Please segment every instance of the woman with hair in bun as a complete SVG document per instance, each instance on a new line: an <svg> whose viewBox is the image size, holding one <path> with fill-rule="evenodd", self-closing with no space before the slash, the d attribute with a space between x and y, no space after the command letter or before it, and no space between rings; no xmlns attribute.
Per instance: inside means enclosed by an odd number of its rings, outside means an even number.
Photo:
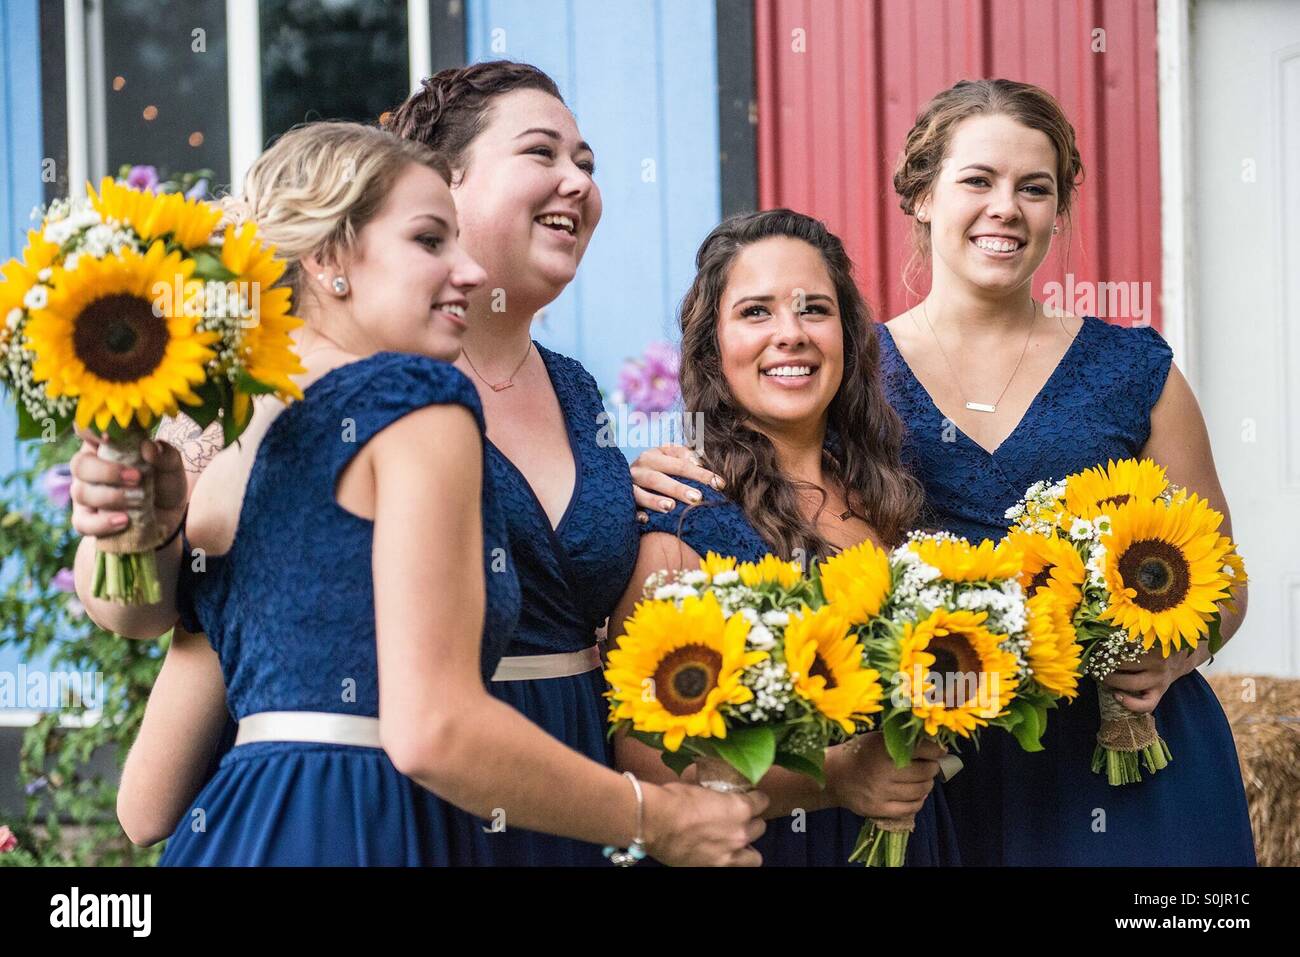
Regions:
<svg viewBox="0 0 1300 957"><path fill-rule="evenodd" d="M904 212L913 218L917 251L931 265L928 295L880 329L882 372L891 403L905 423L904 456L925 485L929 522L974 540L999 538L1007 531L1005 513L1034 481L1064 476L1115 459L1150 458L1166 469L1169 480L1199 494L1226 517L1220 532L1231 536L1231 520L1198 404L1162 336L1150 327L1126 328L1047 309L1032 298L1032 279L1069 215L1083 169L1072 126L1053 96L1031 84L995 79L960 82L926 104L909 134L893 180ZM1208 642L1167 656L1154 649L1097 683L1082 681L1078 700L1051 713L1041 752L1026 753L1007 735L989 735L945 788L965 865L1253 865L1255 858L1242 781L1229 723L1198 667L1209 658ZM1114 787L1090 769L1098 721L1098 694L1109 694L1130 711L1152 713L1176 760L1134 786ZM643 508L684 491L658 471L711 478L662 450L646 454L633 471ZM1226 641L1239 629L1246 604L1243 588L1236 612L1225 612L1221 630Z"/></svg>
<svg viewBox="0 0 1300 957"><path fill-rule="evenodd" d="M519 619L520 590L505 513L516 504L497 484L479 394L452 362L481 316L470 304L487 276L461 241L447 164L427 146L358 124L321 123L289 131L251 167L243 207L288 265L284 280L306 325L296 334L304 399L286 407L263 398L241 443L217 452L195 480L187 516L180 455L161 441L150 453L160 474L159 513L179 530L159 554L160 578L181 580L159 605L127 608L89 598L87 562L78 562L79 587L96 622L139 638L157 636L180 617L186 631L170 649L122 777L118 814L132 839L147 844L177 825L161 862L171 865L414 865L498 863L500 853L480 819L503 821L509 831L546 832L577 846L612 844L674 864L758 864L751 842L762 833L762 795L719 795L694 786L631 781L570 745L485 688L501 671ZM77 526L88 535L110 527L130 495L122 468L95 460L90 437L75 461ZM238 737L205 785L200 776L213 754L228 707L238 721ZM182 448L196 462L198 445Z"/></svg>

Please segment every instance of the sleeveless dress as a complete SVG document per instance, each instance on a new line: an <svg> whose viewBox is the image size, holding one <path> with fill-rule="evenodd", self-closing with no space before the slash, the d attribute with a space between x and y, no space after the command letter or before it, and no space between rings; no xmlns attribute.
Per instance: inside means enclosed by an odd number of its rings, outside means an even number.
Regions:
<svg viewBox="0 0 1300 957"><path fill-rule="evenodd" d="M1221 705L1197 670L1172 684L1157 706L1154 719L1174 758L1168 767L1134 785L1114 787L1090 768L1099 719L1096 682L1085 678L1075 701L1050 712L1041 752L1025 753L1008 734L985 734L978 749L963 749L964 770L944 786L965 865L1166 865L1171 866L1254 865L1252 836L1234 742ZM879 325L882 373L889 399L908 427L904 457L924 484L934 525L976 541L1001 538L1007 529L1004 514L1037 479L1056 479L1110 460L1139 456L1149 437L1151 411L1162 392L1173 354L1156 329L1117 327L1086 316L1076 338L1011 435L991 454L945 419L899 352L888 327Z"/></svg>
<svg viewBox="0 0 1300 957"><path fill-rule="evenodd" d="M267 711L312 711L376 717L379 709L372 571L373 523L344 510L333 498L337 480L356 453L377 433L406 414L429 405L455 403L470 409L482 430L482 410L475 389L454 366L418 355L382 353L336 368L316 381L268 427L250 472L234 543L224 556L207 556L204 572L183 562L178 602L184 627L206 634L219 657L234 718ZM485 863L488 859L486 837L473 816L449 804L400 773L381 749L350 745L265 741L231 747L178 825L159 863L166 865L436 865ZM487 599L481 656L483 680L488 681L509 640L518 614L519 589L512 572L491 569L493 550L507 545L506 532L485 461L482 502Z"/></svg>
<svg viewBox="0 0 1300 957"><path fill-rule="evenodd" d="M625 457L615 443L601 441L604 409L595 380L578 361L534 344L543 360L563 414L575 468L575 484L568 506L555 528L527 480L515 465L488 440L486 456L504 516L522 595L519 624L506 654L512 657L575 652L589 647L621 597L635 565L639 540L630 473ZM596 668L583 674L568 677L490 682L488 690L560 741L597 762L612 766L612 750L608 735L608 713L602 669ZM513 827L506 820L504 830L490 830L487 837L493 865L608 865L598 845Z"/></svg>
<svg viewBox="0 0 1300 957"><path fill-rule="evenodd" d="M649 512L649 521L641 526L644 533L661 532L678 537L702 557L710 551L744 561L756 561L773 550L748 521L741 506L704 483L682 478L677 479L701 492L702 503L688 508L678 503L670 513ZM776 818L768 820L765 834L754 844L767 866L846 866L865 819L844 808L829 808L807 813L804 832L794 830L794 819ZM907 846L907 866L955 865L960 863L956 838L942 793L937 783L916 818L916 826Z"/></svg>

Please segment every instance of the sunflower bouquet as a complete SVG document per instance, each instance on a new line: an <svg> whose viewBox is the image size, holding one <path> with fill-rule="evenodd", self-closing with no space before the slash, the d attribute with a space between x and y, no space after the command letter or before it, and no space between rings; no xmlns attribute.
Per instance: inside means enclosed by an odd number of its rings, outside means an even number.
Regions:
<svg viewBox="0 0 1300 957"><path fill-rule="evenodd" d="M977 741L980 728L995 727L1011 731L1025 750L1040 750L1048 712L1059 699L1076 695L1079 649L1058 602L1050 596L1027 602L1020 582L1021 554L1011 544L985 541L977 546L951 534L912 532L904 543L889 553L866 541L819 564L815 581L825 610L837 611L851 626L864 651L864 664L878 673L891 691L880 720L886 748L898 766L907 766L923 738L955 750L963 740ZM902 866L914 819L871 819L864 825L850 859L868 866Z"/></svg>
<svg viewBox="0 0 1300 957"><path fill-rule="evenodd" d="M744 563L709 552L697 570L651 575L645 594L608 657L611 732L623 730L660 751L663 761L678 774L696 763L700 784L722 790L752 788L774 764L807 775L824 785L824 750L870 726L872 714L881 710L882 690L877 672L868 667L847 622L832 608L812 609L813 587L798 565L767 554L760 562Z"/></svg>
<svg viewBox="0 0 1300 957"><path fill-rule="evenodd" d="M56 200L45 211L39 228L29 231L22 255L0 266L0 382L16 401L20 438L52 441L72 424L107 434L98 455L141 471L143 502L129 511L130 523L122 533L99 539L93 595L133 605L161 600L154 551L173 530L160 528L154 518L152 477L139 448L159 419L182 411L202 428L220 420L226 444L236 440L251 419L253 395L273 394L285 401L302 395L289 376L302 370L292 350L289 332L301 322L290 314L290 290L276 287L285 269L251 223L218 229L223 213L216 205L176 193L154 193L105 178L97 191L88 184L85 196Z"/></svg>
<svg viewBox="0 0 1300 957"><path fill-rule="evenodd" d="M1232 608L1233 595L1247 581L1244 566L1232 540L1218 532L1224 516L1197 496L1169 483L1164 469L1148 459L1129 459L1077 472L1060 482L1037 481L1005 515L1013 523L1005 540L1025 555L1022 585L1034 595L1053 594L1065 612L1083 650L1082 670L1099 682L1123 665L1134 661L1158 644L1163 655L1208 639L1212 652L1219 650L1222 608ZM1142 767L1155 774L1173 759L1150 714L1134 714L1105 692L1098 695L1101 723L1091 767L1114 785L1140 782Z"/></svg>

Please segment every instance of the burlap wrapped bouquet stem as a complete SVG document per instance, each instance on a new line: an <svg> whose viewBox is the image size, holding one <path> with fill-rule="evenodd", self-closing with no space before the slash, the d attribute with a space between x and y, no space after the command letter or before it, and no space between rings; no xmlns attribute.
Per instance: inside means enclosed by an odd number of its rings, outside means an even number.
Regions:
<svg viewBox="0 0 1300 957"><path fill-rule="evenodd" d="M700 786L724 793L737 792L742 793L754 790L754 785L742 774L721 758L701 755L696 758L695 763L697 770L697 782Z"/></svg>
<svg viewBox="0 0 1300 957"><path fill-rule="evenodd" d="M102 460L138 470L142 476L139 486L143 494L141 503L127 507L129 524L121 533L96 539L100 552L121 555L154 550L166 540L170 530L159 528L154 511L155 477L152 467L143 458L141 447L147 436L133 431L120 439L101 442L96 455Z"/></svg>
<svg viewBox="0 0 1300 957"><path fill-rule="evenodd" d="M1172 759L1169 749L1159 734L1152 714L1139 714L1131 711L1118 702L1111 691L1103 686L1099 690L1098 698L1101 720L1092 767L1094 772L1106 774L1111 785L1138 783L1141 779L1139 761L1145 766L1148 773L1154 773L1166 767Z"/></svg>

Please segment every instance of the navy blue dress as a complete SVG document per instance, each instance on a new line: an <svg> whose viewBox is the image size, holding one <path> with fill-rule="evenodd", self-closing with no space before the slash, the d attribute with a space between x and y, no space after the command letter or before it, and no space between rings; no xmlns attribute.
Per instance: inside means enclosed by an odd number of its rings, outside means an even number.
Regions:
<svg viewBox="0 0 1300 957"><path fill-rule="evenodd" d="M969 865L1166 865L1170 866L1253 865L1255 858L1244 790L1230 728L1220 705L1201 673L1194 671L1173 684L1155 709L1156 725L1175 756L1170 766L1134 785L1113 787L1090 767L1099 720L1096 682L1082 680L1078 699L1050 713L1041 753L1025 753L1008 734L985 734L978 750L962 754L966 768L944 787L960 844L962 862ZM1035 480L1056 479L1109 460L1140 456L1150 433L1150 411L1163 391L1173 353L1154 328L1125 329L1087 316L1071 345L1013 433L991 454L946 420L900 354L887 327L880 325L882 375L891 402L908 427L904 456L924 484L934 524L975 541L1001 538L1006 530L1005 512Z"/></svg>
<svg viewBox="0 0 1300 957"><path fill-rule="evenodd" d="M688 479L678 479L702 492L702 503L688 508L678 503L670 513L650 511L648 522L642 525L642 532L662 532L678 537L702 557L710 551L742 561L756 561L773 550L748 521L741 506L707 485ZM762 855L765 866L847 866L865 819L844 808L828 808L807 814L804 831L794 830L795 820L772 819L767 822L767 830L754 846ZM906 865L911 866L955 865L959 863L957 843L942 794L937 785L917 816L915 829L908 843Z"/></svg>
<svg viewBox="0 0 1300 957"><path fill-rule="evenodd" d="M234 543L224 556L206 556L206 572L183 563L179 594L183 626L206 634L219 657L234 718L267 711L315 711L376 717L379 712L372 572L373 523L341 508L334 497L337 480L359 449L382 429L410 412L429 405L456 403L470 409L483 429L480 401L472 385L452 365L416 355L382 353L329 371L272 422L257 452L249 477ZM399 773L382 749L356 746L290 742L256 742L229 749L180 822L159 863L166 865L419 865L480 864L491 860L479 822ZM508 542L485 462L482 500L487 600L481 659L484 682L492 675L514 629L520 602L514 574L491 571L492 552Z"/></svg>
<svg viewBox="0 0 1300 957"><path fill-rule="evenodd" d="M615 443L601 441L604 410L596 382L579 362L538 345L563 415L575 468L575 485L566 510L554 528L530 484L516 466L489 441L486 448L493 481L505 518L523 599L518 628L506 654L512 657L573 652L590 647L626 588L636 560L639 541L630 473L625 457ZM612 765L604 675L599 668L571 677L491 682L490 691L567 746L603 764ZM487 834L494 865L607 865L598 845L511 827L507 819L505 828Z"/></svg>

